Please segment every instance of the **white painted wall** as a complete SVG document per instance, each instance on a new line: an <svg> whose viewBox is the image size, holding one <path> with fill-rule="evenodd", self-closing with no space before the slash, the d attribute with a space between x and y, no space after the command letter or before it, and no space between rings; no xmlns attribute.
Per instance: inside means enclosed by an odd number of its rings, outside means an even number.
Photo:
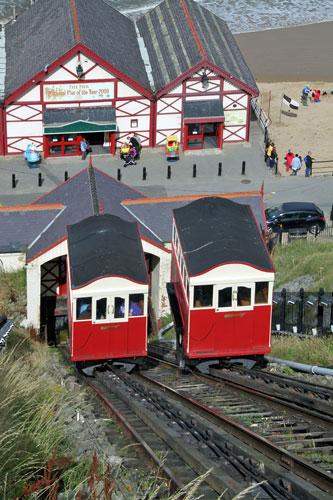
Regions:
<svg viewBox="0 0 333 500"><path fill-rule="evenodd" d="M25 267L25 254L20 252L21 253L16 253L12 252L14 253L1 253L0 256L0 273L3 272L9 272L16 271Z"/></svg>

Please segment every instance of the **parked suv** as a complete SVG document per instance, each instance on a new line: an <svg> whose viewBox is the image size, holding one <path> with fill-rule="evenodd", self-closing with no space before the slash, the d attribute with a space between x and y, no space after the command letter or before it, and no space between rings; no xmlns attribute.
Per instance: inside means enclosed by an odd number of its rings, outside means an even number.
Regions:
<svg viewBox="0 0 333 500"><path fill-rule="evenodd" d="M273 232L286 231L299 228L300 229L305 229L313 234L317 234L325 228L325 220L323 211L313 203L303 202L288 202L265 210L266 220L268 232Z"/></svg>

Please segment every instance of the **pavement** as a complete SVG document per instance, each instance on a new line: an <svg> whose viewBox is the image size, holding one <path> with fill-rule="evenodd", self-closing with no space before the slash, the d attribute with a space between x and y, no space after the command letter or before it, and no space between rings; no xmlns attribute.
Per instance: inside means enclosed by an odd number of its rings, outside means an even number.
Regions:
<svg viewBox="0 0 333 500"><path fill-rule="evenodd" d="M118 171L121 175L121 181L150 197L155 197L198 194L208 194L260 190L263 182L265 206L269 206L288 201L309 201L315 203L326 212L330 212L333 202L333 177L305 178L304 173L294 176L281 176L272 174L264 163L264 145L263 134L256 121L251 122L250 142L246 143L225 144L222 151L208 150L181 152L179 161L167 161L163 149L143 149L137 165L124 168L118 154L114 157L106 154L92 154L91 160L93 166L117 179ZM31 203L63 182L65 178L65 172L70 177L89 166L89 158L83 162L80 157L58 158L43 159L39 168L29 169L22 155L4 157L0 158L0 204L4 206L12 206ZM222 163L222 176L218 175L219 163ZM147 179L143 180L143 167L146 168ZM15 188L12 187L12 175L15 175ZM193 177L193 165L196 165L196 177ZM245 161L245 173L242 175L242 165ZM39 187L39 174L41 174L42 183ZM168 167L170 167L170 178L168 178Z"/></svg>

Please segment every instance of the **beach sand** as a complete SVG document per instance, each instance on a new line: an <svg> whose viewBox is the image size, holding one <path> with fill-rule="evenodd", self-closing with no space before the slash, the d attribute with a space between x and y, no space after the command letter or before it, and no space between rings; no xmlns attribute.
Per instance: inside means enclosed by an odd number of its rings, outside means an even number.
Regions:
<svg viewBox="0 0 333 500"><path fill-rule="evenodd" d="M333 94L333 52L332 48L333 32L333 22L312 25L243 34L235 36L243 55L255 78L259 89L261 93L271 93L270 116L272 123L268 129L271 139L275 142L279 158L279 170L282 175L286 175L283 158L289 149L303 157L310 151L316 160L333 160ZM303 106L301 102L301 92L306 83L311 87L327 92L327 96L322 96L320 103L309 102L309 106ZM283 93L300 103L298 112L293 110L284 105L280 123L281 102ZM299 175L304 175L305 169L304 164Z"/></svg>

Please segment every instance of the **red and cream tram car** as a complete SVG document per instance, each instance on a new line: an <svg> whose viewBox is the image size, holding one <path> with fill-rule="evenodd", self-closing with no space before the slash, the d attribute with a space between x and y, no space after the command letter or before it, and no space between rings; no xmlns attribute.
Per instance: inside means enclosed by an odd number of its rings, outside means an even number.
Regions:
<svg viewBox="0 0 333 500"><path fill-rule="evenodd" d="M250 206L237 203L227 199L216 197L205 197L173 211L173 221L171 282L168 286L170 302L176 328L177 344L177 358L180 365L196 365L200 362L216 361L222 358L242 358L248 366L255 364L249 360L262 360L263 354L270 353L272 300L275 269Z"/></svg>
<svg viewBox="0 0 333 500"><path fill-rule="evenodd" d="M68 226L68 302L71 360L83 369L107 361L117 361L128 365L139 364L147 354L147 336L148 324L147 311L149 279L137 223L125 221L116 216L104 214L90 217L76 224Z"/></svg>

